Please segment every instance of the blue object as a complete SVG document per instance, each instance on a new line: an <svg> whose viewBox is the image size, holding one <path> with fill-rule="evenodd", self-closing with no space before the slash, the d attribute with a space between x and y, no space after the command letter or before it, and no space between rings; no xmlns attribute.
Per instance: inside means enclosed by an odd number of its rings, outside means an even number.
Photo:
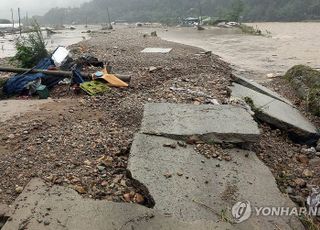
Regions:
<svg viewBox="0 0 320 230"><path fill-rule="evenodd" d="M60 77L47 75L42 73L26 73L24 74L18 74L12 77L8 80L4 86L3 91L5 95L9 96L21 93L29 82L34 81L40 78L42 79L42 84L46 85L49 88L57 84L61 79ZM55 66L51 58L45 58L40 61L34 69L47 69L51 66Z"/></svg>
<svg viewBox="0 0 320 230"><path fill-rule="evenodd" d="M103 72L99 71L95 73L95 76L98 77L98 78L103 76L105 74Z"/></svg>

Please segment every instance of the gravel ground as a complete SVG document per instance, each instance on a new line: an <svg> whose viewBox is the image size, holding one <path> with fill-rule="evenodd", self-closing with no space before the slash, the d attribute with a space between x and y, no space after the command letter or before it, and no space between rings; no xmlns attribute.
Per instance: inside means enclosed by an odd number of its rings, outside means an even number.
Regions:
<svg viewBox="0 0 320 230"><path fill-rule="evenodd" d="M95 34L90 40L71 46L74 58L86 52L102 60L110 61L116 73L130 74L133 78L130 87L126 89L113 88L111 92L102 96L92 97L71 94L67 95L65 87L57 87L52 93L55 102L44 107L36 114L30 113L0 125L0 177L0 201L9 204L14 200L32 177L41 177L50 184L59 184L72 187L85 197L110 200L120 202L134 202L152 206L153 202L146 192L145 188L130 178L130 173L126 170L129 151L133 136L139 129L142 117L143 104L147 102L164 102L197 104L208 103L214 99L226 104L228 95L227 87L230 83L230 70L228 65L215 56L199 55L201 49L164 41L155 37L144 37L133 29L122 29L105 34ZM279 188L301 206L305 205L306 197L310 194L311 188L320 187L320 159L315 152L307 151L309 147L296 144L289 139L286 133L261 123L262 139L254 148L261 160L268 165L276 178ZM320 119L312 116L304 111L303 103L294 96L293 91L280 78L266 85L293 101L304 114L319 127ZM217 146L197 145L196 149L202 154L208 157L219 157L225 160L231 160L223 154L223 148ZM168 54L143 54L139 52L146 47L169 47L174 49ZM150 72L149 67L157 67L156 71Z"/></svg>
<svg viewBox="0 0 320 230"><path fill-rule="evenodd" d="M41 177L50 184L59 184L72 187L81 194L86 197L116 201L134 202L152 206L152 202L145 190L138 182L131 179L126 169L129 151L133 136L138 131L141 122L144 102L163 102L199 104L209 102L212 98L224 103L227 93L227 87L230 81L230 71L228 65L215 56L196 55L203 50L178 44L163 41L155 37L144 37L133 30L118 30L107 34L97 34L90 40L71 46L72 51L75 57L84 53L88 53L102 60L110 61L114 68L114 72L128 74L132 76L131 86L127 89L119 89L113 88L111 92L103 96L91 97L83 95L64 95L65 88L61 87L56 88L52 93L55 102L43 108L40 113L30 113L1 125L0 130L1 139L0 144L0 203L11 204L32 177ZM174 49L168 54L143 54L139 52L146 47L170 47ZM175 91L176 88L190 89L192 92ZM159 68L150 74L150 66ZM60 97L65 99L60 101Z"/></svg>

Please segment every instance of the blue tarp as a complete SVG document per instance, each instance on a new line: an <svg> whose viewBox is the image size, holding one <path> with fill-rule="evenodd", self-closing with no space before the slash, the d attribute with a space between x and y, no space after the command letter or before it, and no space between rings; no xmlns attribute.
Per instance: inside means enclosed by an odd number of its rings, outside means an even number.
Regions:
<svg viewBox="0 0 320 230"><path fill-rule="evenodd" d="M36 80L40 78L42 79L42 84L47 86L49 88L57 84L61 79L61 77L52 76L40 73L29 73L25 74L18 74L12 77L8 80L4 86L3 91L5 95L9 96L17 94L21 94L25 88L26 84L30 82ZM47 70L50 66L54 66L54 64L51 58L45 58L39 62L35 68L36 69L42 69Z"/></svg>

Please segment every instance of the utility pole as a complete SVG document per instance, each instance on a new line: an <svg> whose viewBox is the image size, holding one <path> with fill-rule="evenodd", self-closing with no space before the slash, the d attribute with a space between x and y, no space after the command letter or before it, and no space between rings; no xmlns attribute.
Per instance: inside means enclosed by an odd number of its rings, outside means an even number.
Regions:
<svg viewBox="0 0 320 230"><path fill-rule="evenodd" d="M111 29L112 29L111 21L108 7L107 8L107 14L109 23L108 28Z"/></svg>
<svg viewBox="0 0 320 230"><path fill-rule="evenodd" d="M14 20L14 15L12 7L11 9L11 13L12 23L12 28L14 32L15 23Z"/></svg>
<svg viewBox="0 0 320 230"><path fill-rule="evenodd" d="M27 25L28 27L29 25L29 19L28 12L26 12L26 18L25 22Z"/></svg>
<svg viewBox="0 0 320 230"><path fill-rule="evenodd" d="M198 4L199 2L199 23L201 26L202 22L202 11L201 4L200 0L199 0Z"/></svg>
<svg viewBox="0 0 320 230"><path fill-rule="evenodd" d="M18 8L18 13L19 23L19 27L20 37L22 34L21 21L20 8Z"/></svg>

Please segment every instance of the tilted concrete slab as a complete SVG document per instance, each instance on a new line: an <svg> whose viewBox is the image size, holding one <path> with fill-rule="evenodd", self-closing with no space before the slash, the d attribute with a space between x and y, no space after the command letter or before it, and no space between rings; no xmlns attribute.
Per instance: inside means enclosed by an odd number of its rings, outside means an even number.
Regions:
<svg viewBox="0 0 320 230"><path fill-rule="evenodd" d="M191 230L198 229L202 230L213 229L223 230L228 229L237 229L227 223L216 223L212 221L197 221L193 223L186 223L173 218L162 215L157 211L134 204L116 203L105 201L97 201L83 198L73 190L67 188L55 186L51 188L47 187L40 179L33 179L18 198L14 204L15 209L11 210L11 220L6 223L2 230L15 230L19 229L42 230L114 230L124 230L141 229L152 230L156 229L171 230Z"/></svg>
<svg viewBox="0 0 320 230"><path fill-rule="evenodd" d="M169 213L184 221L207 220L212 220L216 221L220 219L220 215L223 211L230 210L235 203L239 201L250 201L253 206L258 207L270 207L275 206L294 207L292 201L278 190L274 177L269 170L257 157L254 153L237 149L225 150L234 159L230 162L222 161L215 159L208 159L196 152L192 145L185 148L179 147L175 149L163 147L164 144L175 142L171 139L143 134L137 134L134 139L128 166L133 178L145 185L149 190L150 194L155 200L155 209L165 213ZM250 219L240 224L234 225L240 229L304 229L296 217L258 217L253 214ZM169 178L164 175L173 175Z"/></svg>
<svg viewBox="0 0 320 230"><path fill-rule="evenodd" d="M283 102L268 96L260 93L238 84L234 83L230 88L232 92L231 95L234 97L243 99L247 97L252 99L254 106L260 111L256 115L259 119L265 122L292 133L301 138L306 140L311 139L317 135L317 131L316 127L307 120L298 110L287 104Z"/></svg>
<svg viewBox="0 0 320 230"><path fill-rule="evenodd" d="M185 139L190 136L195 135L200 137L203 141L219 143L223 142L236 143L252 143L258 141L260 133L257 124L249 113L244 108L228 105L191 105L183 104L151 103L145 105L144 115L142 123L141 132L147 134L157 135L179 139Z"/></svg>
<svg viewBox="0 0 320 230"><path fill-rule="evenodd" d="M258 92L279 100L284 102L292 106L294 105L287 99L283 97L277 93L261 85L254 81L244 77L242 77L238 75L233 75L233 81L241 85L251 89Z"/></svg>

